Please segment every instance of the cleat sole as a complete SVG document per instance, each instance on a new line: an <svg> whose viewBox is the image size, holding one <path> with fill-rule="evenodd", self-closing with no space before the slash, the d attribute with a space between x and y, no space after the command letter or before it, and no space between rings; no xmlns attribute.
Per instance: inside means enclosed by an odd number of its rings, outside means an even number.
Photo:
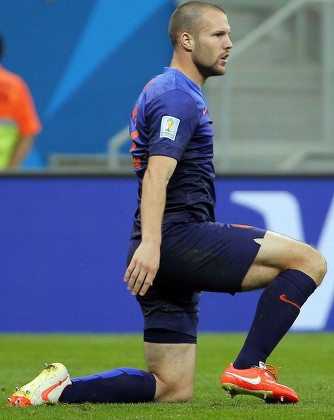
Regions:
<svg viewBox="0 0 334 420"><path fill-rule="evenodd" d="M222 384L222 388L230 394L233 399L236 395L248 395L257 397L264 400L267 403L284 403L282 404L293 403L290 401L285 399L283 396L279 397L274 397L273 393L272 391L264 390L251 390L236 386L237 385L226 383Z"/></svg>

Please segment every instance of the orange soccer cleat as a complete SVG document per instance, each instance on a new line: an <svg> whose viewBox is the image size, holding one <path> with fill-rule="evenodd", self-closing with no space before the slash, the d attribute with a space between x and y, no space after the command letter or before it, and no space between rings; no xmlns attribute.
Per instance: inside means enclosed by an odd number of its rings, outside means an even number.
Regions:
<svg viewBox="0 0 334 420"><path fill-rule="evenodd" d="M243 394L255 396L262 399L266 402L273 403L298 403L298 396L296 392L287 386L279 384L277 376L277 368L270 365L266 365L261 361L259 365L248 369L235 369L232 363L227 367L222 376L221 381L222 388L224 389L233 397L238 394Z"/></svg>

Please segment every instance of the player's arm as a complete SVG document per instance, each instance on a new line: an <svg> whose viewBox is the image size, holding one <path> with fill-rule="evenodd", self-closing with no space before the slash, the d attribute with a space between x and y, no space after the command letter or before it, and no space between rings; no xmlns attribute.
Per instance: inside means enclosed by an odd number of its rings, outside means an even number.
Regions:
<svg viewBox="0 0 334 420"><path fill-rule="evenodd" d="M13 169L17 168L28 153L30 150L34 142L35 138L35 136L27 135L25 136L21 136L17 142L11 159L8 165L8 169Z"/></svg>
<svg viewBox="0 0 334 420"><path fill-rule="evenodd" d="M174 158L162 156L150 156L142 184L141 213L141 218L142 240L134 255L126 271L124 280L128 283L128 289L135 295L139 294L143 296L152 284L159 267L160 261L161 229L166 200L166 188L169 180L175 169L177 162Z"/></svg>

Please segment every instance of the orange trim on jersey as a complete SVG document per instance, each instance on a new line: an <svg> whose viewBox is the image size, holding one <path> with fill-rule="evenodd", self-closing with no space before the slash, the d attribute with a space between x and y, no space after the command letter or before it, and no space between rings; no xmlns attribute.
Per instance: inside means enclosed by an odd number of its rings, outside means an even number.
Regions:
<svg viewBox="0 0 334 420"><path fill-rule="evenodd" d="M136 104L136 105L132 113L132 114L131 118L133 119L137 116L138 112L138 104Z"/></svg>
<svg viewBox="0 0 334 420"><path fill-rule="evenodd" d="M133 132L130 134L130 136L132 140L138 137L138 131L137 130Z"/></svg>
<svg viewBox="0 0 334 420"><path fill-rule="evenodd" d="M136 169L140 169L142 167L141 162L141 161L140 157L135 157L133 158L134 168Z"/></svg>
<svg viewBox="0 0 334 420"><path fill-rule="evenodd" d="M132 142L132 147L131 145L130 152L131 152L135 150L137 146L135 142Z"/></svg>

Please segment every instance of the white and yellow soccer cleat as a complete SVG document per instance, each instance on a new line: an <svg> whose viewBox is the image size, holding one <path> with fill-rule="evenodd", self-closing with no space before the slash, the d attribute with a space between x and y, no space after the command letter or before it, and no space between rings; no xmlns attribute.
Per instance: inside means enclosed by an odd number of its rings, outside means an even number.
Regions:
<svg viewBox="0 0 334 420"><path fill-rule="evenodd" d="M8 400L7 406L18 406L39 405L58 402L59 397L66 386L72 384L66 368L62 363L53 363L51 364L46 364L44 369L37 377L27 384L21 387L16 389L16 391Z"/></svg>

